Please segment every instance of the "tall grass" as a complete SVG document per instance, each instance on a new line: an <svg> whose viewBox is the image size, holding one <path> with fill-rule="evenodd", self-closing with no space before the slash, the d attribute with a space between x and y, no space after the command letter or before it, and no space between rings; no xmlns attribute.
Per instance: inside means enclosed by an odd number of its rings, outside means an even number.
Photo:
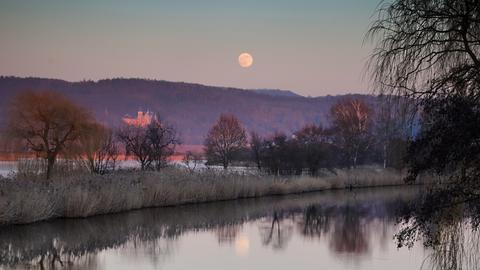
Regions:
<svg viewBox="0 0 480 270"><path fill-rule="evenodd" d="M28 223L58 217L84 217L147 207L169 206L178 204L195 203L253 197L298 193L331 189L397 185L403 184L402 175L394 171L367 168L352 170L338 170L334 173L325 173L323 177L310 177L306 176L292 177L281 177L224 172L209 170L194 172L179 168L167 168L159 172L121 171L106 175L94 175L77 171L68 175L56 176L46 182L41 176L29 175L19 175L14 179L0 178L0 224L15 224Z"/></svg>

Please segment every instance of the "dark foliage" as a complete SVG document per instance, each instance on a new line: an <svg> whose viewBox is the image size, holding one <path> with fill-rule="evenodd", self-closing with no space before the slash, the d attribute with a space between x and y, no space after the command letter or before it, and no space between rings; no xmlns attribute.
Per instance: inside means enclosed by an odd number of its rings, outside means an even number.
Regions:
<svg viewBox="0 0 480 270"><path fill-rule="evenodd" d="M409 145L407 158L410 168L410 173L409 180L414 181L418 174L423 172L430 171L440 174L453 175L462 183L473 179L466 179L470 176L477 176L480 172L480 104L474 100L466 97L458 96L454 96L444 99L437 99L425 106L422 129L417 139Z"/></svg>
<svg viewBox="0 0 480 270"><path fill-rule="evenodd" d="M479 226L480 154L480 0L397 0L383 4L370 32L377 46L372 59L373 74L379 89L389 94L397 94L407 97L416 102L418 108L423 108L421 132L410 143L406 159L409 169L407 181L412 182L422 173L432 173L440 175L442 180L449 180L429 192L420 200L415 202L401 220L405 225L397 236L400 245L411 245L421 237L425 240L426 245L434 247L433 257L439 269L464 269L472 258L478 257L478 239L473 241L474 245L467 247L464 243L464 224L470 222L474 229ZM478 261L473 261L472 267L478 268ZM474 252L466 257L469 251Z"/></svg>
<svg viewBox="0 0 480 270"><path fill-rule="evenodd" d="M251 151L257 166L263 170L271 174L284 175L301 175L305 170L311 175L317 175L322 168L330 169L339 164L335 152L339 150L332 142L331 135L331 131L323 129L322 127L315 125L308 125L296 132L290 137L282 133L277 133L268 138L261 138L257 136L252 136Z"/></svg>

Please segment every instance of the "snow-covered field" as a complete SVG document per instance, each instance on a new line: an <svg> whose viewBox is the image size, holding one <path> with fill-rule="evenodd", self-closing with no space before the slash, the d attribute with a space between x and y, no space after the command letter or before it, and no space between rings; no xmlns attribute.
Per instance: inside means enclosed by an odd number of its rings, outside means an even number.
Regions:
<svg viewBox="0 0 480 270"><path fill-rule="evenodd" d="M17 161L0 161L0 176L6 177L9 175L15 174L17 170ZM132 169L139 168L139 163L134 160L122 160L117 163L118 168L125 169ZM257 169L252 167L253 168L238 166L232 166L227 169L231 172L246 173L257 173ZM220 171L224 171L222 166L206 166L205 161L201 161L195 166L195 170L199 170L211 169ZM187 165L180 161L171 161L170 165L187 168ZM193 169L193 166L190 168Z"/></svg>
<svg viewBox="0 0 480 270"><path fill-rule="evenodd" d="M15 161L0 161L0 176L6 177L7 175L15 173L17 169L17 162Z"/></svg>

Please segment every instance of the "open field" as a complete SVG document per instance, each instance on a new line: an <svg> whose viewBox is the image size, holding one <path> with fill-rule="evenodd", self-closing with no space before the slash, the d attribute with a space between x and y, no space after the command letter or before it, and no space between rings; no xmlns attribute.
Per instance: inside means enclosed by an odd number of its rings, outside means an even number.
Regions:
<svg viewBox="0 0 480 270"><path fill-rule="evenodd" d="M326 173L321 177L312 177L306 176L288 177L246 174L230 172L221 172L214 170L190 171L178 168L166 168L160 172L120 171L102 176L83 173L71 173L70 176L55 177L47 182L39 177L20 177L16 179L2 178L0 182L0 224L20 224L61 217L83 217L149 207L167 206L254 197L299 193L332 189L403 185L402 175L396 171L367 168L351 170L338 170L334 173ZM428 180L420 179L420 184Z"/></svg>

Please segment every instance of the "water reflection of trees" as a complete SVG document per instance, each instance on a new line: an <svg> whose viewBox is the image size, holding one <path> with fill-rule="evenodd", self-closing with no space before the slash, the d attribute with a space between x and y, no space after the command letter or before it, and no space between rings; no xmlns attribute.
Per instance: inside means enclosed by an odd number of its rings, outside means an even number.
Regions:
<svg viewBox="0 0 480 270"><path fill-rule="evenodd" d="M329 209L325 209L321 207L310 206L305 209L304 217L298 224L299 230L302 235L308 238L319 238L323 236L321 235L327 234L330 230L331 219L330 221L331 214Z"/></svg>
<svg viewBox="0 0 480 270"><path fill-rule="evenodd" d="M293 224L290 222L293 217L292 212L289 216L291 217L286 216L285 217L286 213L274 211L272 215L264 219L260 224L259 229L263 246L270 246L274 249L281 249L285 248L292 236L293 228Z"/></svg>
<svg viewBox="0 0 480 270"><path fill-rule="evenodd" d="M343 210L342 216L336 219L336 225L335 223L330 244L333 251L339 253L348 253L363 254L369 252L369 247L368 226L371 219L368 220L361 218L362 213L360 209L347 205Z"/></svg>
<svg viewBox="0 0 480 270"><path fill-rule="evenodd" d="M443 270L478 269L480 262L480 232L478 231L479 221L479 209L480 205L478 200L466 200L463 192L457 192L453 189L434 189L410 203L405 207L399 220L402 225L401 229L396 235L397 242L399 247L407 246L411 247L419 241L426 247L430 249L430 254L427 258L424 268Z"/></svg>
<svg viewBox="0 0 480 270"><path fill-rule="evenodd" d="M331 248L336 252L363 252L368 249L368 235L365 229L377 219L394 219L391 210L392 198L400 196L408 199L414 197L415 191L402 191L388 190L383 193L366 191L358 193L354 201L350 192L337 192L285 197L270 198L156 209L148 209L120 214L100 216L83 219L68 219L21 226L0 227L0 266L16 266L26 264L42 269L53 269L57 267L81 269L96 269L98 264L96 254L105 250L119 249L123 256L147 256L153 265L159 265L174 252L177 239L186 232L213 232L220 243L233 243L245 222L258 220L260 235L263 244L277 250L287 246L295 230L306 238L311 239L323 237L331 242Z"/></svg>
<svg viewBox="0 0 480 270"><path fill-rule="evenodd" d="M393 199L389 201L371 201L365 202L352 200L342 205L327 206L323 205L313 205L308 207L304 210L303 217L297 224L300 234L309 239L321 239L329 242L330 249L335 253L340 254L363 254L368 253L372 244L369 242L378 238L383 244L392 237L386 233L385 228L396 220L397 209L401 208L405 201ZM375 237L370 237L375 230ZM379 228L382 233L378 234Z"/></svg>
<svg viewBox="0 0 480 270"><path fill-rule="evenodd" d="M240 224L222 224L224 225L220 225L215 228L215 232L219 244L233 244L238 234L241 230L242 225Z"/></svg>

